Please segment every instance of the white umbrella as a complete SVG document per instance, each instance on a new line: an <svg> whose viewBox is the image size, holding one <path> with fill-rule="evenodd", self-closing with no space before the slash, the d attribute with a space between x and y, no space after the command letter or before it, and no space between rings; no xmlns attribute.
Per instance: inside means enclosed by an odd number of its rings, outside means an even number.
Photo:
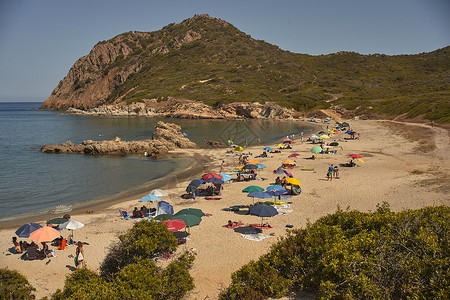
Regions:
<svg viewBox="0 0 450 300"><path fill-rule="evenodd" d="M152 195L160 197L164 196L168 196L168 193L160 189L155 189L151 191L150 191L148 195L150 196Z"/></svg>
<svg viewBox="0 0 450 300"><path fill-rule="evenodd" d="M70 220L64 223L59 226L60 229L68 229L72 231L72 240L73 238L73 231L71 230L78 229L79 229L85 226L84 224L78 221L72 220Z"/></svg>

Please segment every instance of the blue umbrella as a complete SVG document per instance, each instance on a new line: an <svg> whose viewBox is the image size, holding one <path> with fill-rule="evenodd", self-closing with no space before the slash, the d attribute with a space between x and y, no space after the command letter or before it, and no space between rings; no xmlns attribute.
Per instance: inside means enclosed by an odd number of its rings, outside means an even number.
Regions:
<svg viewBox="0 0 450 300"><path fill-rule="evenodd" d="M145 196L138 200L138 202L147 202L145 201L153 202L155 200L160 200L161 198L157 196L153 195L145 195Z"/></svg>
<svg viewBox="0 0 450 300"><path fill-rule="evenodd" d="M263 169L267 167L263 164L257 164L256 167L257 165L258 169Z"/></svg>
<svg viewBox="0 0 450 300"><path fill-rule="evenodd" d="M263 218L266 217L270 217L274 216L278 214L278 211L272 206L265 204L259 204L250 208L249 212L251 215L255 215Z"/></svg>
<svg viewBox="0 0 450 300"><path fill-rule="evenodd" d="M218 178L212 177L210 178L209 178L205 181L207 182L211 182L215 184L224 184L224 181Z"/></svg>
<svg viewBox="0 0 450 300"><path fill-rule="evenodd" d="M268 147L264 147L266 148L263 148L263 150L268 151L272 151L272 148Z"/></svg>
<svg viewBox="0 0 450 300"><path fill-rule="evenodd" d="M194 193L197 189L199 185L205 183L205 181L203 180L197 179L193 179L189 184L186 189L186 192L190 193Z"/></svg>
<svg viewBox="0 0 450 300"><path fill-rule="evenodd" d="M30 234L34 231L42 227L41 225L34 223L29 223L22 226L15 232L17 236L24 238L29 238Z"/></svg>
<svg viewBox="0 0 450 300"><path fill-rule="evenodd" d="M222 180L224 181L228 181L232 179L232 176L226 173L219 173L221 174L218 174L222 176Z"/></svg>
<svg viewBox="0 0 450 300"><path fill-rule="evenodd" d="M286 190L284 189L282 190L278 189L274 189L276 190L271 190L267 191L268 194L274 196L278 196L286 194Z"/></svg>
<svg viewBox="0 0 450 300"><path fill-rule="evenodd" d="M274 190L282 190L286 191L287 190L283 187L279 185L273 185L266 188L267 191Z"/></svg>
<svg viewBox="0 0 450 300"><path fill-rule="evenodd" d="M255 191L251 192L246 196L255 198L267 199L272 198L272 196L266 192L262 191Z"/></svg>

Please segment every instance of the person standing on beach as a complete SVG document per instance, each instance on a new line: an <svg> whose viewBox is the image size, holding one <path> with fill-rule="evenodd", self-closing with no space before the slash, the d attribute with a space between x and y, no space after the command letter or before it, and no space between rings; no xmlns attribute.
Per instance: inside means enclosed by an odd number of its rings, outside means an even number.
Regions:
<svg viewBox="0 0 450 300"><path fill-rule="evenodd" d="M259 137L257 140L258 145L260 145L261 140L260 139Z"/></svg>
<svg viewBox="0 0 450 300"><path fill-rule="evenodd" d="M222 160L221 166L220 173L222 173L224 168L224 160Z"/></svg>
<svg viewBox="0 0 450 300"><path fill-rule="evenodd" d="M333 169L333 165L330 165L330 167L328 169L327 177L327 181L331 180L332 182L334 167Z"/></svg>
<svg viewBox="0 0 450 300"><path fill-rule="evenodd" d="M77 267L79 270L82 266L83 268L85 267L85 263L83 247L83 243L80 241L79 240L76 250L76 255Z"/></svg>
<svg viewBox="0 0 450 300"><path fill-rule="evenodd" d="M334 165L333 171L335 179L339 179L339 169L337 165L335 167Z"/></svg>
<svg viewBox="0 0 450 300"><path fill-rule="evenodd" d="M248 140L249 139L245 138L245 147L248 147Z"/></svg>

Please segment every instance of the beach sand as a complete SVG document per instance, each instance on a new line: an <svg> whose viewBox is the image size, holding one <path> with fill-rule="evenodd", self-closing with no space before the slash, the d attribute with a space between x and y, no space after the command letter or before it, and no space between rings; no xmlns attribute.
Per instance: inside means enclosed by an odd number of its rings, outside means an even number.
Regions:
<svg viewBox="0 0 450 300"><path fill-rule="evenodd" d="M203 217L201 224L190 229L190 240L180 246L178 251L190 250L196 252L196 259L191 273L196 287L186 298L191 299L216 299L221 290L225 289L231 282L231 274L243 265L267 252L280 236L286 235L286 224L301 228L327 214L335 212L337 208L365 211L375 211L378 205L385 201L389 203L392 210L416 209L428 206L449 205L450 173L448 153L449 149L448 130L421 124L413 124L384 121L351 120L352 129L362 133L359 140L344 140L345 134L334 135L327 143L335 139L343 140L337 154L319 154L316 160L304 159L311 156L309 149L314 145L297 141L292 150L284 150L279 154L269 154L273 157L256 159L268 167L258 172L258 177L268 179L245 182L225 183L221 200L206 200L202 197L186 200L181 198L189 181L201 175L195 174L187 181L175 176L161 188L169 192L169 196L162 199L172 204L175 211L188 207L199 208L212 215ZM289 213L272 217L268 221L274 228L262 230L269 237L259 241L248 240L232 229L222 227L228 220L241 221L245 224L262 222L260 217L236 214L221 209L234 205L250 205L253 201L241 190L250 185L257 185L265 188L273 183L277 175L272 172L293 152L301 154L294 159L298 166L291 170L294 176L302 182L302 193L290 199ZM86 226L74 232L74 239L88 243L84 248L87 267L97 271L111 244L123 233L133 226L133 220L120 220L118 210L123 209L131 212L135 206L142 206L137 201L143 194L124 198L121 202L92 213L83 212L72 214L72 219L83 222ZM11 240L17 227L9 228L4 223L0 232L1 253L0 266L20 271L37 290L35 294L38 299L64 287L65 276L74 270L73 256L76 246L70 246L64 250L55 250L57 257L35 261L22 261L17 254L9 254L8 249L13 246ZM221 161L225 159L225 171L232 171L237 162L237 157L226 156L226 149L197 149L176 151L177 155L208 157L207 170L219 173ZM326 173L329 165L346 163L350 160L345 154L354 151L363 157L364 163L357 161L357 167L340 167L340 179L326 180ZM244 149L257 155L262 154L262 145ZM65 230L61 233L66 238L69 232ZM157 207L155 202L149 207ZM306 171L301 168L314 168Z"/></svg>

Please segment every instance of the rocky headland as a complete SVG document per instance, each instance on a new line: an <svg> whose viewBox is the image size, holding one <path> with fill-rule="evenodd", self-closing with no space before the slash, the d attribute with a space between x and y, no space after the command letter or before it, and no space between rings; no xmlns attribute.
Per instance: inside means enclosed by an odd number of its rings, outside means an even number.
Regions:
<svg viewBox="0 0 450 300"><path fill-rule="evenodd" d="M180 126L172 123L166 123L159 121L155 127L155 130L151 139L136 141L123 141L117 137L113 140L101 141L96 141L88 140L84 141L80 144L75 144L68 140L64 144L43 145L40 151L47 153L74 153L92 155L121 155L138 154L143 155L144 153L153 158L159 158L165 156L168 151L180 148L198 148L198 146L183 135Z"/></svg>
<svg viewBox="0 0 450 300"><path fill-rule="evenodd" d="M103 116L132 116L155 117L184 118L185 119L239 119L243 118L248 119L280 119L293 118L295 111L270 102L263 104L256 102L238 102L226 104L216 109L199 101L195 101L184 99L179 99L170 97L167 101L158 101L155 99L147 100L140 102L128 104L124 103L120 103L112 105L103 105L94 108L86 109L69 108L67 112L73 114L77 114Z"/></svg>

